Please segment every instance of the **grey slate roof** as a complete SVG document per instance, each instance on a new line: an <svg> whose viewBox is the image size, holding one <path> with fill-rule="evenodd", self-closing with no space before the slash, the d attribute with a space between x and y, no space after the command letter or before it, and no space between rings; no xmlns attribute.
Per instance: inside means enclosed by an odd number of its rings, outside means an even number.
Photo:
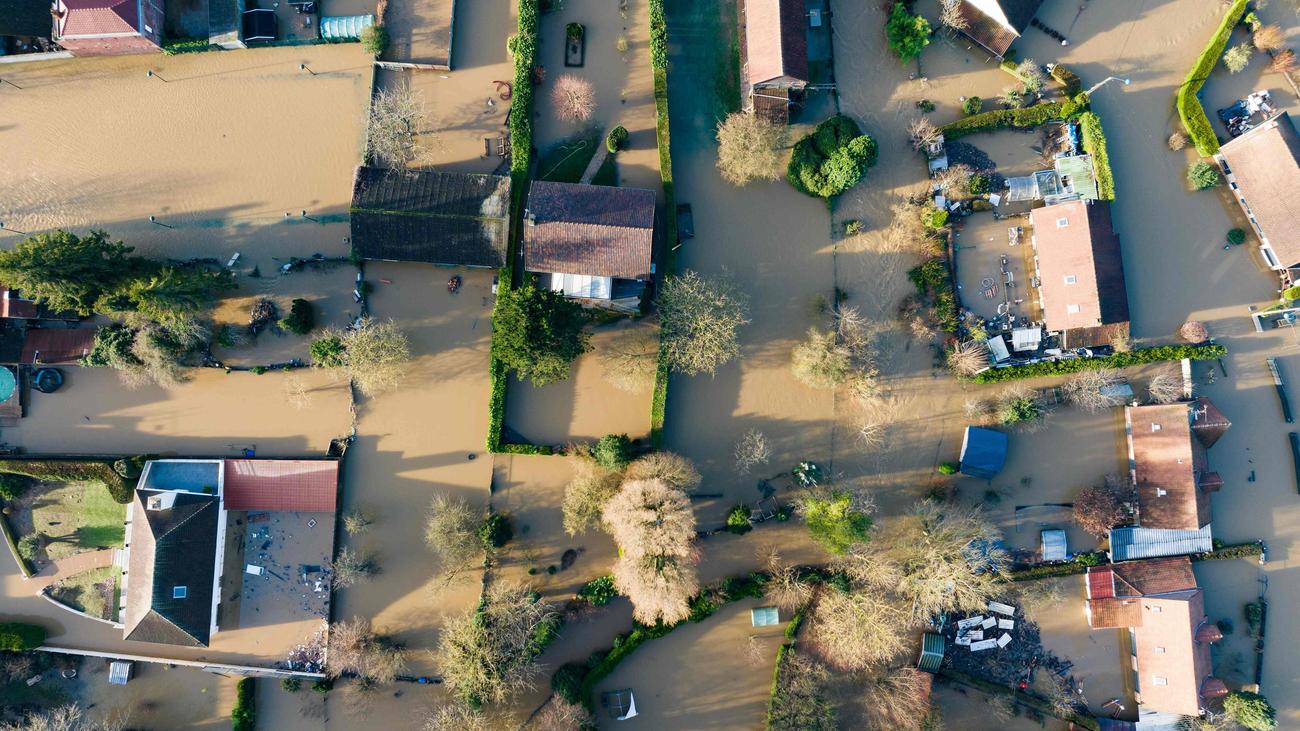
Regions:
<svg viewBox="0 0 1300 731"><path fill-rule="evenodd" d="M217 536L220 510L217 496L177 492L174 505L166 510L146 510L147 499L159 491L137 489L133 508L127 581L127 607L125 621L125 640L207 647L210 637ZM186 586L185 598L173 598L173 587Z"/></svg>
<svg viewBox="0 0 1300 731"><path fill-rule="evenodd" d="M395 171L382 168L363 166L358 168L355 179L351 212L352 244L362 258L371 259L500 268L505 262L509 231L510 178L504 176L430 171Z"/></svg>

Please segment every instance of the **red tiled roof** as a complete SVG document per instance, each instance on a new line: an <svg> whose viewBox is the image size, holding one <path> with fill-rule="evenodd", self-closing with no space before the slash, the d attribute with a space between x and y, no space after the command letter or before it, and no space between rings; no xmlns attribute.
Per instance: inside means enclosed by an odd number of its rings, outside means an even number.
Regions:
<svg viewBox="0 0 1300 731"><path fill-rule="evenodd" d="M1140 598L1176 594L1197 589L1189 558L1185 557L1126 562L1090 568L1087 573L1086 581L1089 603L1089 623L1092 628L1126 627L1139 626L1142 622Z"/></svg>
<svg viewBox="0 0 1300 731"><path fill-rule="evenodd" d="M24 364L35 364L37 355L41 364L75 364L93 348L97 330L93 328L77 328L51 329L30 329L26 331L20 360Z"/></svg>
<svg viewBox="0 0 1300 731"><path fill-rule="evenodd" d="M809 78L809 69L806 30L808 19L802 0L746 0L743 8L745 48L745 64L748 83L752 86L776 79L785 78L806 82Z"/></svg>
<svg viewBox="0 0 1300 731"><path fill-rule="evenodd" d="M23 298L16 292L0 284L0 317L20 319L34 319L38 317L38 307L35 302Z"/></svg>
<svg viewBox="0 0 1300 731"><path fill-rule="evenodd" d="M133 0L61 0L60 4L65 13L59 23L59 37L68 37L107 34L130 33L138 33L139 20L138 15L138 3Z"/></svg>
<svg viewBox="0 0 1300 731"><path fill-rule="evenodd" d="M1090 203L1072 201L1034 209L1030 215L1039 269L1044 323L1049 331L1066 331L1125 322L1130 319L1119 240L1113 231L1108 202L1102 201Z"/></svg>
<svg viewBox="0 0 1300 731"><path fill-rule="evenodd" d="M297 512L335 512L338 480L338 462L333 460L257 460L229 459L224 462L223 498L227 510L255 510Z"/></svg>
<svg viewBox="0 0 1300 731"><path fill-rule="evenodd" d="M1146 405L1126 408L1128 439L1139 503L1138 520L1140 527L1164 529L1196 530L1210 522L1210 500L1199 485L1200 476L1208 471L1204 443L1192 433L1195 404L1176 403L1165 405Z"/></svg>

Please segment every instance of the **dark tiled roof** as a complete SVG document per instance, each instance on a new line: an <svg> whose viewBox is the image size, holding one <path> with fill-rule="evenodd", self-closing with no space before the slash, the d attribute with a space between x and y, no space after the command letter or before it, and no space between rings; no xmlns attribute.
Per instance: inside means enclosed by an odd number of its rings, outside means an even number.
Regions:
<svg viewBox="0 0 1300 731"><path fill-rule="evenodd" d="M745 64L748 81L751 85L782 78L808 82L809 70L806 28L808 22L803 0L745 0L743 14L745 46Z"/></svg>
<svg viewBox="0 0 1300 731"><path fill-rule="evenodd" d="M1230 427L1231 423L1221 411L1212 403L1208 397L1199 397L1193 402L1192 421L1192 431L1201 441L1207 449L1215 444L1218 440Z"/></svg>
<svg viewBox="0 0 1300 731"><path fill-rule="evenodd" d="M1210 522L1210 500L1200 485L1200 476L1208 472L1206 449L1201 439L1194 437L1191 425L1201 404L1176 403L1165 405L1149 405L1125 408L1139 506L1138 523L1145 528L1195 530Z"/></svg>
<svg viewBox="0 0 1300 731"><path fill-rule="evenodd" d="M247 510L333 513L335 511L338 481L338 462L333 460L246 460L226 459L224 463L223 499L227 510Z"/></svg>
<svg viewBox="0 0 1300 731"><path fill-rule="evenodd" d="M1284 112L1267 122L1224 144L1219 151L1229 166L1240 195L1246 202L1282 266L1292 266L1300 263L1300 191L1300 139L1288 114Z"/></svg>
<svg viewBox="0 0 1300 731"><path fill-rule="evenodd" d="M351 217L352 244L364 259L425 262L434 264L497 267L504 265L509 231L510 179L502 176L428 171L397 171L365 166L358 168L354 184Z"/></svg>
<svg viewBox="0 0 1300 731"><path fill-rule="evenodd" d="M529 271L597 276L641 280L650 278L655 211L655 194L651 190L536 181L530 187L524 235L525 268Z"/></svg>
<svg viewBox="0 0 1300 731"><path fill-rule="evenodd" d="M27 329L22 349L21 362L25 364L36 364L38 354L40 364L77 364L84 355L88 354L93 347L97 328L39 328L41 329Z"/></svg>
<svg viewBox="0 0 1300 731"><path fill-rule="evenodd" d="M50 38L53 26L50 0L0 0L0 36L10 35L15 36L32 36Z"/></svg>
<svg viewBox="0 0 1300 731"><path fill-rule="evenodd" d="M184 492L177 493L173 507L161 510L146 510L148 498L161 492L137 489L132 511L125 625L125 640L207 647L210 638L219 508L217 497ZM187 587L185 598L174 598L172 589L179 586Z"/></svg>
<svg viewBox="0 0 1300 731"><path fill-rule="evenodd" d="M968 25L963 33L998 57L1004 56L1009 47L1029 26L1031 20L1041 4L1043 0L1002 0L998 3L1006 17L1009 25L1004 25L999 21L987 15L966 0L962 0L959 6L959 12Z"/></svg>

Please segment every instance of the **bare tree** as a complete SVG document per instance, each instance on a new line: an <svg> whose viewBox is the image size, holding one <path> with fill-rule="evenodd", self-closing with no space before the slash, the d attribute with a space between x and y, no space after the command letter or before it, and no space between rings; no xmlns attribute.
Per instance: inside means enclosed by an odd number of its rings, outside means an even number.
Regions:
<svg viewBox="0 0 1300 731"><path fill-rule="evenodd" d="M1263 26L1254 31L1253 38L1253 43L1256 48L1262 51L1275 51L1282 48L1285 42L1284 34L1279 26L1270 24L1270 25Z"/></svg>
<svg viewBox="0 0 1300 731"><path fill-rule="evenodd" d="M541 711L526 728L538 731L588 731L597 728L597 722L593 714L581 705L569 702L557 695L552 695Z"/></svg>
<svg viewBox="0 0 1300 731"><path fill-rule="evenodd" d="M1017 75L1023 81L1026 93L1038 95L1047 83L1047 77L1042 68L1037 62L1031 59L1026 59L1017 65L1016 69Z"/></svg>
<svg viewBox="0 0 1300 731"><path fill-rule="evenodd" d="M376 684L389 684L405 669L405 653L386 638L377 635L368 619L355 618L331 624L329 633L328 672L333 678L348 673L353 673Z"/></svg>
<svg viewBox="0 0 1300 731"><path fill-rule="evenodd" d="M661 619L666 623L677 622L689 613L688 600L699 588L695 568L695 517L685 492L658 480L627 480L603 510L604 521L622 552L613 570L616 587L633 602L635 618L649 625Z"/></svg>
<svg viewBox="0 0 1300 731"><path fill-rule="evenodd" d="M419 95L407 89L381 88L374 97L367 126L367 147L368 155L392 168L403 168L417 158L418 152L415 140L416 133L425 123L425 112L423 102Z"/></svg>
<svg viewBox="0 0 1300 731"><path fill-rule="evenodd" d="M606 470L587 455L576 455L570 459L575 473L566 486L562 506L563 525L567 534L574 536L602 525L602 513L606 504L618 491L621 478L619 474Z"/></svg>
<svg viewBox="0 0 1300 731"><path fill-rule="evenodd" d="M337 588L345 588L353 586L363 580L368 580L378 573L378 566L373 557L363 555L350 548L344 547L338 554L332 565L333 571L333 585Z"/></svg>
<svg viewBox="0 0 1300 731"><path fill-rule="evenodd" d="M1283 74L1290 74L1296 69L1297 63L1295 53L1288 49L1284 49L1274 53L1270 67L1271 72Z"/></svg>
<svg viewBox="0 0 1300 731"><path fill-rule="evenodd" d="M947 353L947 365L954 374L964 377L970 377L989 367L990 363L990 351L986 343L979 341L972 341L965 343L958 343Z"/></svg>
<svg viewBox="0 0 1300 731"><path fill-rule="evenodd" d="M931 718L930 698L931 676L913 668L900 668L870 679L865 684L866 701L863 707L865 712L865 728L869 731L919 731L930 728L928 722Z"/></svg>
<svg viewBox="0 0 1300 731"><path fill-rule="evenodd" d="M831 331L823 331L815 328L810 328L804 341L795 346L791 355L791 367L796 378L804 384L814 388L826 389L835 388L846 381L851 371L851 355L847 347L840 343L835 333Z"/></svg>
<svg viewBox="0 0 1300 731"><path fill-rule="evenodd" d="M433 709L425 718L422 731L493 731L493 727L482 711L459 704L443 704Z"/></svg>
<svg viewBox="0 0 1300 731"><path fill-rule="evenodd" d="M354 536L362 534L369 530L373 523L373 519L367 514L359 509L354 508L345 513L343 517L343 524L346 532Z"/></svg>
<svg viewBox="0 0 1300 731"><path fill-rule="evenodd" d="M717 166L724 180L733 185L742 186L754 180L778 180L784 173L784 148L787 142L787 127L760 115L744 112L734 112L718 125L716 136L719 144Z"/></svg>
<svg viewBox="0 0 1300 731"><path fill-rule="evenodd" d="M748 323L747 310L748 300L729 279L708 280L690 269L680 275L668 277L664 283L658 299L662 337L669 367L674 371L688 375L714 374L720 366L739 356L738 334L740 327Z"/></svg>
<svg viewBox="0 0 1300 731"><path fill-rule="evenodd" d="M551 93L551 102L557 118L567 121L586 121L592 117L596 105L594 87L590 82L572 74L564 74L555 79Z"/></svg>
<svg viewBox="0 0 1300 731"><path fill-rule="evenodd" d="M1148 401L1157 404L1168 404L1176 402L1185 397L1185 382L1181 373L1172 368L1165 368L1152 377L1148 384Z"/></svg>
<svg viewBox="0 0 1300 731"><path fill-rule="evenodd" d="M811 598L813 592L812 585L803 578L795 565L783 561L775 547L768 549L765 561L765 569L770 577L764 587L767 598L784 612L794 612L804 607Z"/></svg>
<svg viewBox="0 0 1300 731"><path fill-rule="evenodd" d="M941 0L941 8L940 23L956 32L960 32L964 31L969 27L969 23L961 12L961 4L960 0Z"/></svg>
<svg viewBox="0 0 1300 731"><path fill-rule="evenodd" d="M434 496L425 523L425 541L439 558L442 572L450 575L462 568L481 552L481 544L476 533L482 521L482 513L464 500L439 493Z"/></svg>
<svg viewBox="0 0 1300 731"><path fill-rule="evenodd" d="M744 433L736 445L734 451L737 473L741 475L748 474L753 468L767 464L771 457L771 448L764 433L756 429L750 429Z"/></svg>
<svg viewBox="0 0 1300 731"><path fill-rule="evenodd" d="M1170 150L1175 151L1179 151L1187 147L1190 141L1186 133L1179 131L1174 131L1168 138L1167 143Z"/></svg>
<svg viewBox="0 0 1300 731"><path fill-rule="evenodd" d="M812 612L810 626L810 640L820 655L832 668L843 671L859 670L875 664L890 661L907 646L902 633L908 622L906 612L891 604L880 594L853 593L847 594L837 591L822 592Z"/></svg>
<svg viewBox="0 0 1300 731"><path fill-rule="evenodd" d="M409 365L410 355L408 340L391 320L379 322L366 318L359 321L342 336L345 355L344 367L360 391L367 396L374 396L395 386L401 379Z"/></svg>
<svg viewBox="0 0 1300 731"><path fill-rule="evenodd" d="M633 461L624 472L625 480L661 480L671 487L688 492L692 491L701 484L701 475L690 460L675 453L661 451L648 454Z"/></svg>
<svg viewBox="0 0 1300 731"><path fill-rule="evenodd" d="M598 358L602 365L604 379L616 388L631 393L643 393L652 388L655 382L660 343L658 334L642 328L635 328L620 335L598 351Z"/></svg>
<svg viewBox="0 0 1300 731"><path fill-rule="evenodd" d="M1179 330L1179 336L1190 343L1195 344L1204 343L1210 339L1209 330L1205 323L1200 321L1190 320L1183 323Z"/></svg>
<svg viewBox="0 0 1300 731"><path fill-rule="evenodd" d="M534 658L538 650L534 638L548 629L553 632L559 616L552 604L538 600L525 587L493 582L485 592L479 608L473 608L445 623L435 655L435 660L447 685L459 700L470 703L503 703L518 694L532 689L541 671Z"/></svg>
<svg viewBox="0 0 1300 731"><path fill-rule="evenodd" d="M918 151L922 151L941 134L939 130L927 117L918 117L910 122L908 126L909 137L912 147Z"/></svg>
<svg viewBox="0 0 1300 731"><path fill-rule="evenodd" d="M985 696L984 700L990 712L994 718L1000 721L1010 721L1017 713L1014 703L1009 696L1002 693L994 693Z"/></svg>
<svg viewBox="0 0 1300 731"><path fill-rule="evenodd" d="M1110 368L1083 370L1062 384L1063 395L1067 401L1089 412L1094 413L1123 404L1123 397L1106 391L1125 382L1122 373Z"/></svg>
<svg viewBox="0 0 1300 731"><path fill-rule="evenodd" d="M284 379L283 387L286 400L294 409L301 411L311 406L313 400L313 396L305 381L296 375L290 375Z"/></svg>
<svg viewBox="0 0 1300 731"><path fill-rule="evenodd" d="M1110 529L1125 522L1127 516L1120 502L1120 497L1108 485L1098 486L1091 485L1079 488L1073 499L1072 515L1075 521L1082 529L1100 539L1106 537Z"/></svg>
<svg viewBox="0 0 1300 731"><path fill-rule="evenodd" d="M963 199L971 196L972 182L975 172L970 166L963 164L955 164L934 173L934 180L947 197L954 199Z"/></svg>

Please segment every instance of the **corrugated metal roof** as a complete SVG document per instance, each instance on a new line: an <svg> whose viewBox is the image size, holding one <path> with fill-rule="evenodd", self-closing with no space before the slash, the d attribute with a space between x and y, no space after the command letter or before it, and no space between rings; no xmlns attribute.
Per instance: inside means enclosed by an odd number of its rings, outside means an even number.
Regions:
<svg viewBox="0 0 1300 731"><path fill-rule="evenodd" d="M945 653L945 641L943 635L932 632L925 632L923 635L922 648L918 663L918 669L932 673L937 673L939 669Z"/></svg>
<svg viewBox="0 0 1300 731"><path fill-rule="evenodd" d="M1114 528L1110 531L1109 536L1111 557L1113 561L1121 561L1166 556L1174 556L1205 552L1212 550L1211 527L1207 525L1199 530L1155 529L1135 527Z"/></svg>
<svg viewBox="0 0 1300 731"><path fill-rule="evenodd" d="M320 23L321 38L327 40L358 40L363 29L374 24L374 15L357 15L355 16L337 16L321 18Z"/></svg>

